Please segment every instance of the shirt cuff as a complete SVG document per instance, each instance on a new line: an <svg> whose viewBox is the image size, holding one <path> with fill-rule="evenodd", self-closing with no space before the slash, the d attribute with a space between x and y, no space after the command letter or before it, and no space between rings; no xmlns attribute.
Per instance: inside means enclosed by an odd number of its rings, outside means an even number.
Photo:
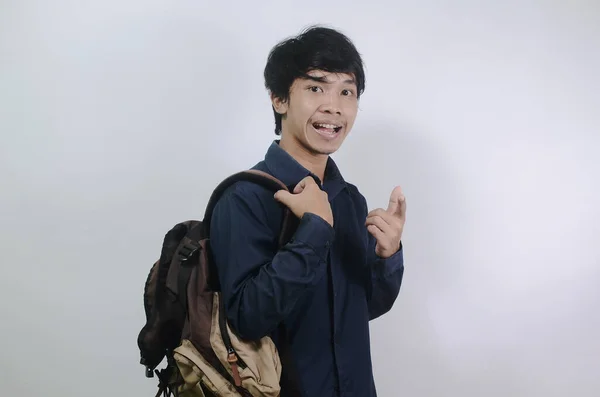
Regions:
<svg viewBox="0 0 600 397"><path fill-rule="evenodd" d="M335 235L335 230L329 223L319 216L311 213L305 213L302 218L294 236L293 235L292 241L304 243L311 247L319 257L325 261L326 260Z"/></svg>
<svg viewBox="0 0 600 397"><path fill-rule="evenodd" d="M388 277L392 274L402 269L404 266L403 248L401 243L399 250L391 256L387 258L382 258L378 257L374 267L375 276L380 279L384 279Z"/></svg>

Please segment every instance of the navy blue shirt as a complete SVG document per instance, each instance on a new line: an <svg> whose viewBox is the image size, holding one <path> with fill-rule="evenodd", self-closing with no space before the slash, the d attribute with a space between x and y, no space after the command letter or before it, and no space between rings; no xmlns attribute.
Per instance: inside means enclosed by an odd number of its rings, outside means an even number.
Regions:
<svg viewBox="0 0 600 397"><path fill-rule="evenodd" d="M398 295L404 272L402 248L388 259L378 258L375 252L375 240L366 229L365 222L368 212L366 200L356 187L344 180L333 160L329 158L322 187L328 194L334 220L333 227L316 215L308 213L303 216L290 242L278 250L278 241L283 213L272 192L249 182L239 182L226 191L216 206L211 221L211 249L217 267L230 327L243 338L258 339L269 334L278 345L277 328L280 321L285 324L298 379L305 397L376 397L370 347L369 321L389 311ZM312 174L279 146L276 140L269 148L263 161L252 167L271 174L292 188L303 178ZM281 397L287 397L284 388Z"/></svg>

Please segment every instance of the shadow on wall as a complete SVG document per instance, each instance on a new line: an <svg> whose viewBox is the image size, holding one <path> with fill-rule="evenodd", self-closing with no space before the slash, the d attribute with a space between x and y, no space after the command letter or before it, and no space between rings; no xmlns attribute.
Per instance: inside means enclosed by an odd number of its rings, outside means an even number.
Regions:
<svg viewBox="0 0 600 397"><path fill-rule="evenodd" d="M462 206L460 182L453 170L451 158L417 128L406 127L393 120L379 121L368 120L359 122L336 157L347 180L357 185L367 199L370 210L379 207L386 208L393 186L401 185L407 197L407 219L404 232L405 260L405 279L400 295L392 311L372 323L372 341L373 357L377 386L381 395L395 395L399 388L408 395L443 395L442 385L445 389L455 381L451 362L443 356L443 345L439 338L439 332L431 316L431 306L445 295L444 291L458 277L454 270L459 267L460 251L463 245L458 232L460 225L447 223L449 212L460 213L466 210ZM432 373L437 379L436 383L431 381Z"/></svg>

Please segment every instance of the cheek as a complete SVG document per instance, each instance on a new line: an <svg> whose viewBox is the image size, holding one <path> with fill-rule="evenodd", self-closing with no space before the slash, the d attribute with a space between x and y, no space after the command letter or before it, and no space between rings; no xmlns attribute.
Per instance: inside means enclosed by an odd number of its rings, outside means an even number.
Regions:
<svg viewBox="0 0 600 397"><path fill-rule="evenodd" d="M288 115L289 123L294 125L299 126L305 123L306 122L306 118L305 117L302 109L297 107L293 107L295 108L290 108L288 111Z"/></svg>
<svg viewBox="0 0 600 397"><path fill-rule="evenodd" d="M317 110L312 107L308 106L304 106L304 107L298 109L297 117L300 124L309 124L311 119Z"/></svg>
<svg viewBox="0 0 600 397"><path fill-rule="evenodd" d="M353 126L354 123L356 118L358 108L354 105L351 105L347 107L346 112L346 119L349 127Z"/></svg>

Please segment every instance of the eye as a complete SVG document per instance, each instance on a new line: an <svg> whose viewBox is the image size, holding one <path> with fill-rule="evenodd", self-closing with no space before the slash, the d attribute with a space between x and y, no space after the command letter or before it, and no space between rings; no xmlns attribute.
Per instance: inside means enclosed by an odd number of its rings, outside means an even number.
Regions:
<svg viewBox="0 0 600 397"><path fill-rule="evenodd" d="M346 96L350 96L354 94L352 90L346 89L345 88L342 92L342 95Z"/></svg>
<svg viewBox="0 0 600 397"><path fill-rule="evenodd" d="M316 92L314 93L321 91L322 91L320 87L316 86L311 86L307 88L312 92Z"/></svg>

